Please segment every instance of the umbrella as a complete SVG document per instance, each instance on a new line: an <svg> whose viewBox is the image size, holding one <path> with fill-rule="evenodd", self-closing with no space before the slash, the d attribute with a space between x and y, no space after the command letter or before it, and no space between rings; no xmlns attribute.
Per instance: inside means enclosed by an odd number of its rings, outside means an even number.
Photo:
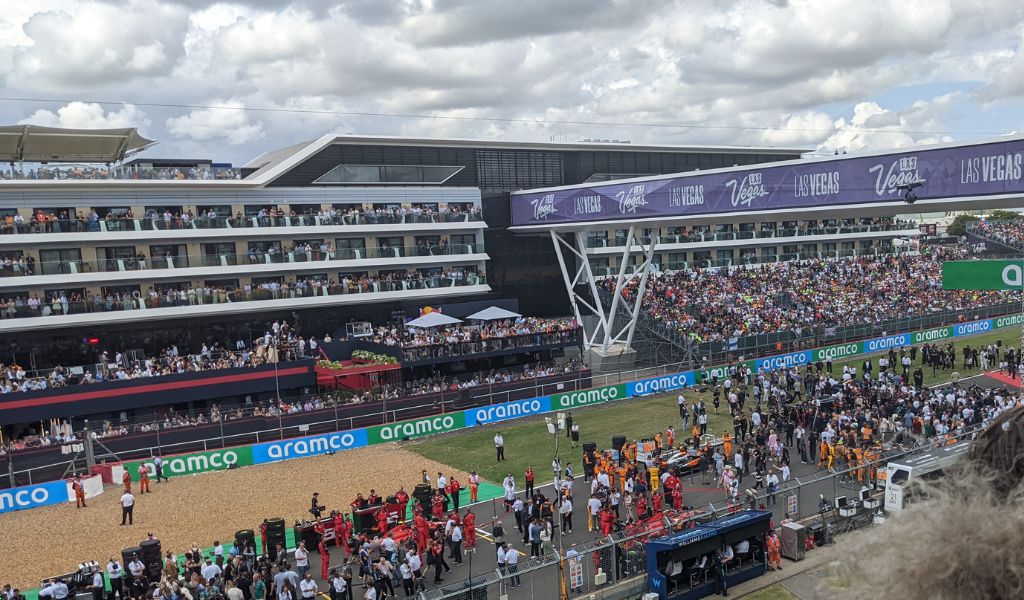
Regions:
<svg viewBox="0 0 1024 600"><path fill-rule="evenodd" d="M448 316L438 312L431 312L407 323L406 326L420 328L429 328L461 323L462 321L453 317Z"/></svg>
<svg viewBox="0 0 1024 600"><path fill-rule="evenodd" d="M511 311L496 306L492 306L466 317L468 319L486 321L516 318L521 317L521 315Z"/></svg>

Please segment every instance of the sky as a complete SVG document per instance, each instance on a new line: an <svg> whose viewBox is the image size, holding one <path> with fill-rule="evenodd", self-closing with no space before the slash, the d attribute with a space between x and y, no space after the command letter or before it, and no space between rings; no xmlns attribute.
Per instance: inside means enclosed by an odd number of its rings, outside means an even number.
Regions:
<svg viewBox="0 0 1024 600"><path fill-rule="evenodd" d="M570 142L585 139L616 139L649 144L716 144L798 147L826 154L990 137L1024 130L1024 4L1018 0L525 0L240 0L232 3L197 0L30 0L5 3L0 15L0 122L69 127L135 127L160 143L144 155L167 158L207 158L239 165L263 152L333 133Z"/></svg>

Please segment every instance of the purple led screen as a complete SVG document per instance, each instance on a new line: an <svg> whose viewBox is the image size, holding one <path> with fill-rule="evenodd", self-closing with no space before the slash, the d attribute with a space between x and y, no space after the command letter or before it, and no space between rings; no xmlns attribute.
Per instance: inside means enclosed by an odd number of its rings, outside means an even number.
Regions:
<svg viewBox="0 0 1024 600"><path fill-rule="evenodd" d="M565 189L546 192L518 193L512 196L512 226L697 215L896 201L903 199L906 191L900 187L913 183L917 199L942 198L1024 192L1024 139L1009 139L1005 141L960 147L898 152L890 154L779 166L753 167L726 173L696 173L658 180Z"/></svg>

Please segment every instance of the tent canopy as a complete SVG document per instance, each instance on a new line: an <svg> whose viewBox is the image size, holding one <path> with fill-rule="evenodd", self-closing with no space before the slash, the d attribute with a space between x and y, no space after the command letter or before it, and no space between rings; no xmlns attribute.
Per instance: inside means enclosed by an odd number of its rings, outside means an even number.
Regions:
<svg viewBox="0 0 1024 600"><path fill-rule="evenodd" d="M0 161L7 162L23 161L33 163L57 162L113 163L153 145L155 141L142 137L135 128L109 129L70 129L46 127L31 125L0 126Z"/></svg>
<svg viewBox="0 0 1024 600"><path fill-rule="evenodd" d="M523 315L495 306L491 306L466 317L467 319L476 320L487 321L505 319L511 319L520 317Z"/></svg>
<svg viewBox="0 0 1024 600"><path fill-rule="evenodd" d="M462 321L453 317L448 316L438 312L431 312L407 323L406 326L420 328L429 328L461 323Z"/></svg>

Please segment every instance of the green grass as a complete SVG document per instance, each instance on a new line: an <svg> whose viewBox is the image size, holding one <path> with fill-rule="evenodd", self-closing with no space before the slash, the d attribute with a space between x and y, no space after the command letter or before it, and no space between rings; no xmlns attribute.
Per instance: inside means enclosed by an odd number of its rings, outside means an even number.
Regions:
<svg viewBox="0 0 1024 600"><path fill-rule="evenodd" d="M770 586L747 595L741 597L748 600L799 600L799 597L787 590L782 584L777 583Z"/></svg>
<svg viewBox="0 0 1024 600"><path fill-rule="evenodd" d="M481 427L406 443L405 447L428 458L466 471L475 470L484 479L499 482L510 472L519 482L527 466L532 464L539 484L551 481L550 464L555 453L553 436L548 433L542 416L530 418ZM668 394L626 400L574 410L573 417L580 425L580 442L597 442L599 449L610 447L612 435L625 435L629 440L648 438L672 425L676 427L677 440L689 435L688 431L680 431L676 391ZM1019 329L1012 327L1001 331L956 340L954 344L958 351L957 365L960 365L959 349L968 344L974 347L1002 341L1003 345L1019 346ZM569 439L561 431L558 444L563 464L571 461L577 474L582 472L582 449L570 449ZM727 429L731 434L732 426L724 397L719 415L709 414L709 432L719 436ZM506 462L496 463L492 437L500 430L504 437ZM930 367L924 369L925 386L949 381L952 371L939 371L934 377ZM844 365L856 366L859 374L866 354L834 363L834 374L838 379ZM711 393L700 394L692 389L684 392L689 405L701 397L711 411ZM977 368L969 370L957 368L961 378L978 374L982 371ZM876 375L879 354L872 355ZM918 352L916 367L921 360Z"/></svg>
<svg viewBox="0 0 1024 600"><path fill-rule="evenodd" d="M405 447L421 455L466 471L475 470L482 478L499 483L509 472L520 482L527 466L531 465L536 473L538 484L550 482L555 443L552 435L547 432L544 420L540 417L470 429L463 432L408 442ZM624 435L630 440L651 437L660 430L663 434L669 425L675 426L677 441L689 433L679 432L680 423L676 396L675 392L670 395L625 400L602 406L581 408L572 411L574 421L580 424L580 442L596 442L601 449L608 448L614 435ZM571 461L576 474L582 473L582 448L570 449L570 439L561 431L557 442L563 465ZM709 414L709 431L720 435L726 426L732 427L727 408L723 405L719 415ZM493 440L496 431L501 431L505 441L505 461L497 464ZM711 394L685 393L689 405L702 396L710 408Z"/></svg>

